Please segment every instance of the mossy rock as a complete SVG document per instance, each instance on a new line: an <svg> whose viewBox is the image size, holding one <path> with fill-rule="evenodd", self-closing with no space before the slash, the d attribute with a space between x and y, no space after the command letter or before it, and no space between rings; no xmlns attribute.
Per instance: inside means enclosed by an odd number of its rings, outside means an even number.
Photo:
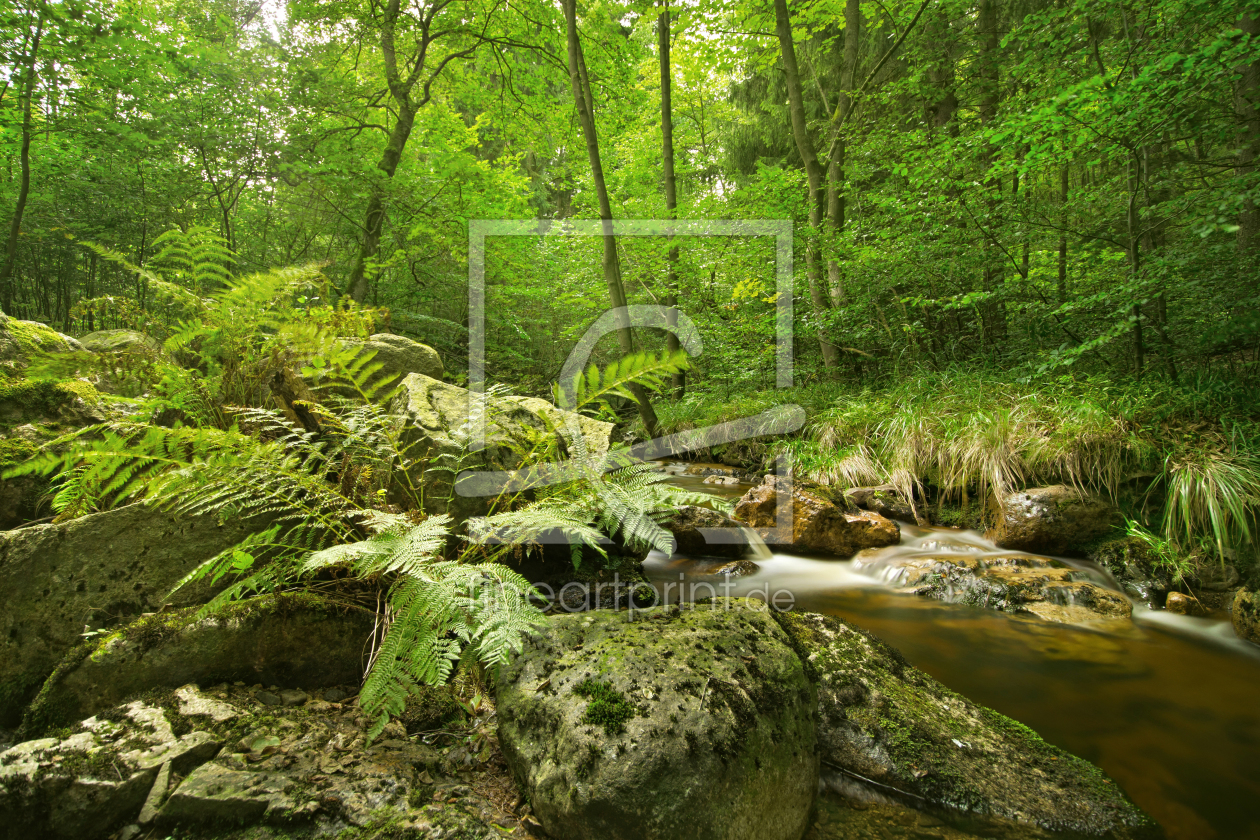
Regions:
<svg viewBox="0 0 1260 840"><path fill-rule="evenodd" d="M630 612L598 611L552 617L521 653L500 669L495 681L500 743L509 766L547 833L558 840L656 838L799 840L808 825L819 780L814 734L814 695L804 669L785 636L760 602L732 598L685 609L662 607Z"/></svg>
<svg viewBox="0 0 1260 840"><path fill-rule="evenodd" d="M155 689L236 681L281 685L294 688L317 688L358 682L363 671L363 645L373 629L373 619L366 612L333 605L311 595L266 596L240 602L199 621L194 607L146 616L111 634L87 651L78 650L48 679L22 721L26 738L78 720Z"/></svg>
<svg viewBox="0 0 1260 840"><path fill-rule="evenodd" d="M818 742L823 764L871 784L876 794L898 798L917 807L932 806L1026 828L1025 837L1056 836L1123 838L1162 837L1160 829L1096 766L1047 743L1025 726L955 694L908 663L897 651L841 619L809 613L776 613L776 618L805 662L818 693Z"/></svg>
<svg viewBox="0 0 1260 840"><path fill-rule="evenodd" d="M71 426L84 425L104 419L99 410L101 401L100 395L90 383L80 380L16 379L0 383L0 426L9 427L35 422L55 422Z"/></svg>
<svg viewBox="0 0 1260 840"><path fill-rule="evenodd" d="M1145 603L1152 608L1162 608L1168 593L1177 588L1169 569L1163 565L1147 543L1134 537L1123 537L1101 541L1087 551L1086 557L1108 571L1128 595Z"/></svg>
<svg viewBox="0 0 1260 840"><path fill-rule="evenodd" d="M34 526L0 533L0 599L6 606L0 617L0 637L4 655L0 660L0 726L14 726L20 718L23 706L78 640L86 625L97 628L123 623L145 612L155 612L169 602L176 607L203 602L213 591L205 584L187 588L168 599L168 593L182 577L206 560L266 525L261 522L218 523L213 517L180 517L143 505L132 505L60 523Z"/></svg>
<svg viewBox="0 0 1260 840"><path fill-rule="evenodd" d="M24 368L31 356L42 354L80 351L85 348L76 340L60 333L48 326L39 322L19 320L0 314L0 362L8 362L19 368Z"/></svg>
<svg viewBox="0 0 1260 840"><path fill-rule="evenodd" d="M79 340L83 347L96 353L141 351L146 354L161 353L161 343L155 339L137 331L125 329L112 329L93 332L83 336Z"/></svg>
<svg viewBox="0 0 1260 840"><path fill-rule="evenodd" d="M986 536L1000 548L1024 551L1033 553L1082 557L1099 541L1119 535L1123 519L1117 506L1109 500L1065 485L1028 488L1009 493L1000 499L991 498L988 514L993 525Z"/></svg>
<svg viewBox="0 0 1260 840"><path fill-rule="evenodd" d="M424 506L431 513L450 513L458 522L488 512L490 500L498 496L502 487L493 480L483 485L476 474L456 492L450 480L429 467L436 461L459 462L463 470L502 472L519 468L525 453L556 428L564 429L571 420L584 431L593 458L600 458L610 448L612 424L557 409L545 399L521 397L491 397L486 400L484 447L470 452L460 438L467 433L473 399L472 392L416 372L404 377L389 409L404 425L402 437L413 461L412 485L425 487Z"/></svg>

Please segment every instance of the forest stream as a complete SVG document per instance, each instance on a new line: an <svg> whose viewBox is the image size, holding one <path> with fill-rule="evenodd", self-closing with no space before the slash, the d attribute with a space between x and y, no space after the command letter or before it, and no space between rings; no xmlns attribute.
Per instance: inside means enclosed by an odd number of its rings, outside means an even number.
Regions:
<svg viewBox="0 0 1260 840"><path fill-rule="evenodd" d="M902 652L909 662L963 695L1026 724L1050 742L1099 765L1176 840L1260 838L1260 778L1254 763L1260 747L1260 648L1238 640L1228 622L1176 615L1134 604L1133 619L1089 628L921 598L896 589L898 561L929 551L961 551L979 556L1002 551L975 531L901 523L901 545L861 553L853 559L810 558L765 550L755 559L761 571L730 582L731 596L788 590L794 595L796 608L839 616L873 633ZM942 827L939 833L891 810L882 824L864 834L843 814L831 816L846 823L842 836L968 838ZM704 562L652 554L644 569L660 591L668 580L704 580ZM695 476L677 476L674 483L735 498L747 487L703 485ZM1057 558L1096 582L1117 588L1106 573L1087 562ZM880 821L879 813L862 816L864 827ZM826 802L820 819L829 818Z"/></svg>

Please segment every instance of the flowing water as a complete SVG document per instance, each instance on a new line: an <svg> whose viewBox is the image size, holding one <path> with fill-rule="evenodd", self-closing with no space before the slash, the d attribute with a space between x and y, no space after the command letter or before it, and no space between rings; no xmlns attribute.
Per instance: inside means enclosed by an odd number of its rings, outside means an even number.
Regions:
<svg viewBox="0 0 1260 840"><path fill-rule="evenodd" d="M786 600L789 592L796 608L836 615L870 631L899 649L909 661L952 689L1028 725L1048 741L1096 763L1120 783L1132 799L1162 824L1171 840L1260 840L1260 648L1237 639L1228 623L1173 615L1135 606L1133 620L1081 627L936 601L897 591L898 562L928 552L1003 553L977 533L945 528L922 528L902 523L902 544L850 560L810 558L766 551L756 559L761 571L730 582L729 594ZM652 555L644 565L660 591L669 582L705 580L706 562ZM836 837L957 837L945 830L938 834L902 814L871 831L844 828ZM1086 563L1068 561L1084 576L1114 588L1106 574ZM717 487L726 494L748 488Z"/></svg>

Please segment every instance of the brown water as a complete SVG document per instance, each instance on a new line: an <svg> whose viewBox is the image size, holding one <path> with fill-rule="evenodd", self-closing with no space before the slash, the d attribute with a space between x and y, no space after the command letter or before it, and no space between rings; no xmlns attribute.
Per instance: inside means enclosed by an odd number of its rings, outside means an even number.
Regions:
<svg viewBox="0 0 1260 840"><path fill-rule="evenodd" d="M1134 621L1085 628L934 601L895 591L889 580L897 553L915 553L940 540L979 554L999 551L977 533L903 525L903 545L885 550L872 562L802 558L780 553L757 558L762 571L734 582L729 594L771 597L777 592L790 593L797 608L837 615L869 630L901 650L908 660L956 691L1032 727L1048 741L1096 763L1120 783L1135 802L1161 823L1171 840L1260 840L1260 648L1238 640L1227 624L1134 608ZM843 830L834 837L941 837L904 815L885 821L877 832ZM644 564L653 580L673 582L699 568L690 561L669 560L657 555ZM1081 572L1101 582L1107 575L1078 562Z"/></svg>

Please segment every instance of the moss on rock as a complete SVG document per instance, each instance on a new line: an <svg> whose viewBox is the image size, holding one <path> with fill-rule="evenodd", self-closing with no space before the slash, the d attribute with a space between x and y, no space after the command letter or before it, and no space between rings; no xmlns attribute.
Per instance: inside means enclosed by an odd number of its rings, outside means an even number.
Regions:
<svg viewBox="0 0 1260 840"><path fill-rule="evenodd" d="M661 607L631 612L598 611L553 617L524 651L499 670L496 683L499 736L506 760L546 831L558 840L666 837L798 840L807 826L817 788L818 771L814 740L814 696L802 664L761 603L732 598L689 609Z"/></svg>
<svg viewBox="0 0 1260 840"><path fill-rule="evenodd" d="M1137 838L1161 836L1158 827L1096 766L1047 743L1026 726L959 696L912 666L894 649L841 619L808 613L778 613L776 617L817 684L819 703L819 742L823 764L877 784L880 793L891 793L917 806L925 803L988 818L1084 837Z"/></svg>

